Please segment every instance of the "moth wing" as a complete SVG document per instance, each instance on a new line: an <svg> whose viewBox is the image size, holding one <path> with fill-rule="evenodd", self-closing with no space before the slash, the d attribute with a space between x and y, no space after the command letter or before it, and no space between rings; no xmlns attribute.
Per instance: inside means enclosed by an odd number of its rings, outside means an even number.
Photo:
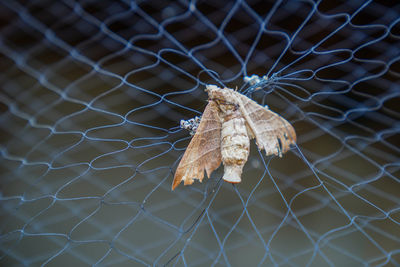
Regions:
<svg viewBox="0 0 400 267"><path fill-rule="evenodd" d="M250 131L249 132L251 138L255 138L257 145L260 150L265 150L266 156L274 154L281 157L283 153L287 152L290 148L290 145L294 145L296 142L296 134L292 125L286 120L278 114L260 105L254 101L243 95L238 93L240 99L241 111L247 122L247 126Z"/></svg>
<svg viewBox="0 0 400 267"><path fill-rule="evenodd" d="M208 178L214 170L218 168L221 163L221 150L220 146L221 140L221 123L219 118L217 105L214 101L210 101L206 107L198 127L194 136L188 146L176 170L172 186L173 191L181 182L183 180L185 185L189 185L193 183L195 178L202 182L204 175L204 170L206 170Z"/></svg>

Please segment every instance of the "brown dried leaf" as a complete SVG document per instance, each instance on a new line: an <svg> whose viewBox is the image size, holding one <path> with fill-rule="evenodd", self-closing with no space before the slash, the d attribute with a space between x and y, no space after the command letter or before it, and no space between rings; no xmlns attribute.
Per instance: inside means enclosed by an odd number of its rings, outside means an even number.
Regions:
<svg viewBox="0 0 400 267"><path fill-rule="evenodd" d="M255 137L257 145L260 150L265 150L267 156L273 154L281 156L291 148L289 146L296 143L296 134L292 125L279 115L273 112L266 107L263 107L254 101L234 90L227 88L222 89L213 85L209 85L206 90L209 96L209 103L206 108L200 122L195 135L191 141L176 171L172 187L172 190L176 188L183 179L185 185L192 184L195 178L202 181L205 169L209 178L214 170L220 166L222 160L224 167L224 174L223 179L228 182L235 183L239 183L241 180L242 169L248 158L250 145L249 140Z"/></svg>
<svg viewBox="0 0 400 267"><path fill-rule="evenodd" d="M210 101L206 107L200 122L195 134L186 150L184 155L181 160L176 171L172 187L173 191L181 182L183 180L185 185L189 185L193 183L195 178L201 182L204 176L204 170L206 170L208 178L214 170L218 168L221 163L221 123L219 118L217 105L214 101Z"/></svg>
<svg viewBox="0 0 400 267"><path fill-rule="evenodd" d="M292 125L286 120L278 114L270 110L266 107L263 107L254 101L239 93L237 93L241 103L239 105L251 131L251 136L256 138L257 145L260 150L265 150L267 156L274 154L280 156L289 150L291 145L296 143L296 134Z"/></svg>

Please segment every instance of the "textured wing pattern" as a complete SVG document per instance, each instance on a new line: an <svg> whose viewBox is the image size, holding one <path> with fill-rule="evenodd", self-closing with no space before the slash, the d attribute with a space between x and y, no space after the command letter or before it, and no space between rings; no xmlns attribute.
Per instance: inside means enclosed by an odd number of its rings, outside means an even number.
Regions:
<svg viewBox="0 0 400 267"><path fill-rule="evenodd" d="M214 101L210 101L206 107L198 127L195 134L187 148L177 168L172 186L173 191L181 182L183 180L185 185L189 185L193 183L195 178L201 182L204 176L204 170L206 170L208 178L214 170L218 168L221 163L221 151L220 147L221 137L221 123L219 118L217 105Z"/></svg>
<svg viewBox="0 0 400 267"><path fill-rule="evenodd" d="M263 107L254 101L239 93L237 93L238 98L241 103L239 103L240 109L248 124L248 129L250 129L250 137L256 139L257 146L261 150L265 150L266 156L274 154L280 156L290 149L290 145L294 145L296 142L296 134L292 125L281 116L265 107Z"/></svg>

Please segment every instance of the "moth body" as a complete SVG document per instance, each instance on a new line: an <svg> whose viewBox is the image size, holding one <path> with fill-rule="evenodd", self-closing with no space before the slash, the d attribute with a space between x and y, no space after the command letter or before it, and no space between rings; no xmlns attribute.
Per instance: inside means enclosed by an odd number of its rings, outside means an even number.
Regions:
<svg viewBox="0 0 400 267"><path fill-rule="evenodd" d="M250 140L247 131L246 127L245 120L237 110L237 116L226 116L221 120L223 120L221 128L221 152L222 160L224 167L224 171L223 180L232 183L237 183L241 182L241 176L244 165L247 161L249 155L250 145ZM227 120L223 119L227 118Z"/></svg>

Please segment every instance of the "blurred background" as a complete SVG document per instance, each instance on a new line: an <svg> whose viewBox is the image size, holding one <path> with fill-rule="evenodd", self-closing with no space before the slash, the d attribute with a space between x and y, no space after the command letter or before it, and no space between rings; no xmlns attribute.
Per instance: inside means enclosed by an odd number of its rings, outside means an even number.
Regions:
<svg viewBox="0 0 400 267"><path fill-rule="evenodd" d="M86 1L0 1L0 124L1 148L0 213L0 266L84 266L88 265L117 266L400 266L400 86L400 5L394 1L164 1ZM207 103L206 84L236 88L259 103L282 115L295 127L298 138L297 146L280 158L261 154L252 140L250 156L239 185L232 185L221 181L222 167L202 182L170 191L175 169L191 138L189 132L179 128L180 120L200 116ZM254 86L244 81L244 77L255 74L269 78Z"/></svg>

